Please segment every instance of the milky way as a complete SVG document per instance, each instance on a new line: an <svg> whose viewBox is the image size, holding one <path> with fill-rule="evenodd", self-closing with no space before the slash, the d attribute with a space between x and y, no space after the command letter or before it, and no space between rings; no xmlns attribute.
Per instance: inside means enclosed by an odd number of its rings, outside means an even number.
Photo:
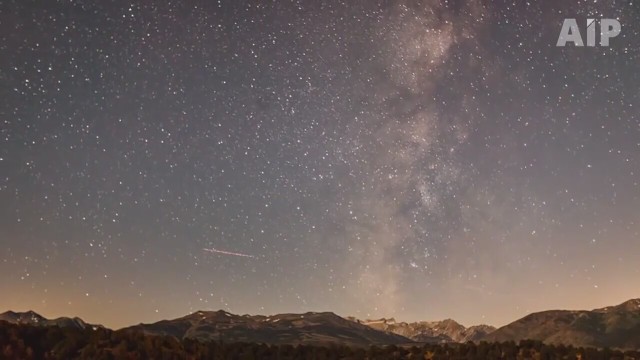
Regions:
<svg viewBox="0 0 640 360"><path fill-rule="evenodd" d="M0 309L34 310L47 316L71 315L115 327L181 316L197 310L222 309L238 313L264 314L326 310L362 318L393 317L409 321L453 318L465 324L484 323L500 325L533 311L552 308L595 308L637 297L640 284L640 5L629 1L391 1L165 2L161 4L75 1L47 2L12 1L0 6L0 242ZM618 18L623 30L607 47L555 47L564 19Z"/></svg>

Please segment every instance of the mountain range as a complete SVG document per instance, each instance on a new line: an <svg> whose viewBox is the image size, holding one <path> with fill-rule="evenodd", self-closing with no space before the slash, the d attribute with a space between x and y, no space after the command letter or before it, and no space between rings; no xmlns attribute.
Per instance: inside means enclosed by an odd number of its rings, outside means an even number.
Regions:
<svg viewBox="0 0 640 360"><path fill-rule="evenodd" d="M146 334L165 335L172 335L178 338L191 338L203 340L222 340L226 342L254 342L276 344L302 344L325 345L329 343L338 343L350 345L393 344L408 343L412 341L397 334L377 330L362 324L350 321L330 312L310 312L302 314L280 314L272 316L254 315L235 315L221 310L213 312L207 311L199 311L181 318L173 320L165 320L150 324L140 324L127 329L140 330Z"/></svg>
<svg viewBox="0 0 640 360"><path fill-rule="evenodd" d="M640 299L633 299L619 305L592 310L552 310L533 313L498 329L487 325L472 326L467 328L451 319L429 322L397 322L393 319L361 320L352 317L344 318L330 312L310 312L302 314L280 314L271 316L257 315L237 315L222 311L199 311L180 318L132 326L121 330L136 330L151 335L169 335L180 339L219 340L226 342L249 342L253 343L326 345L332 343L356 346L421 343L457 343L486 341L492 342L536 340L551 344L561 344L588 347L608 347L622 349L640 349ZM80 329L97 328L102 326L89 324L78 318L62 317L50 320L32 311L21 313L9 311L0 315L0 321L37 326L74 327Z"/></svg>
<svg viewBox="0 0 640 360"><path fill-rule="evenodd" d="M640 299L633 299L616 306L607 307L588 311L555 310L539 312L528 315L493 332L484 337L483 340L492 341L505 341L510 340L517 341L525 339L538 340L551 344L571 344L575 346L607 347L625 349L640 349Z"/></svg>
<svg viewBox="0 0 640 360"><path fill-rule="evenodd" d="M77 317L70 318L68 317L61 317L54 319L48 319L32 311L20 312L8 311L0 314L0 321L4 321L16 324L26 324L36 326L51 326L66 327L82 329L91 328L95 329L102 326L101 325L89 324Z"/></svg>
<svg viewBox="0 0 640 360"><path fill-rule="evenodd" d="M405 322L396 322L394 318L388 319L368 320L362 321L352 318L352 320L368 326L378 330L394 333L405 337L417 342L432 343L453 343L451 342L463 343L469 341L478 341L482 339L490 333L496 330L496 328L488 325L482 325L472 326L468 328L451 319L447 319L440 321L426 321L409 323Z"/></svg>

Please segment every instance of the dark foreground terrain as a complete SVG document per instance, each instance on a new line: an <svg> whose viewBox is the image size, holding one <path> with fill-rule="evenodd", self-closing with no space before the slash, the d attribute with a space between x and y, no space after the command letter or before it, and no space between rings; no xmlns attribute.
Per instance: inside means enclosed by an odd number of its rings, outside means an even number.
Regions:
<svg viewBox="0 0 640 360"><path fill-rule="evenodd" d="M538 341L528 341L495 343L437 344L416 344L363 347L352 347L341 345L299 345L295 346L286 344L272 345L253 343L229 343L217 341L203 341L187 338L180 340L174 336L164 335L152 335L131 329L114 331L103 328L85 327L36 326L23 324L16 324L0 321L0 359L184 359L373 359L385 360L390 359L640 359L640 351L621 351L606 349L582 348L559 345L546 345Z"/></svg>

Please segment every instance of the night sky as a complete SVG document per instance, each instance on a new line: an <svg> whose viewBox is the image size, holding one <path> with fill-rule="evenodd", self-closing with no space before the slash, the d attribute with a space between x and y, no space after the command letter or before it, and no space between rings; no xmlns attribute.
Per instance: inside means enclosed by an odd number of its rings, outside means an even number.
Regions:
<svg viewBox="0 0 640 360"><path fill-rule="evenodd" d="M194 311L223 309L240 314L325 311L361 318L393 317L405 321L454 319L466 325L481 323L503 325L533 311L558 308L587 309L615 304L640 296L640 2L635 1L346 1L52 1L13 0L0 5L0 311L31 309L48 317L75 316L114 328L182 316ZM606 47L555 47L564 18L577 18L584 36L587 17L619 19L623 31Z"/></svg>

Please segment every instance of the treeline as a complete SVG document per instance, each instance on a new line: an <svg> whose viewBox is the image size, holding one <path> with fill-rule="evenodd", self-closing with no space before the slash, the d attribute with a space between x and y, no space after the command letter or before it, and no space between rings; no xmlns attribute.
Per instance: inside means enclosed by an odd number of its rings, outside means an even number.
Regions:
<svg viewBox="0 0 640 360"><path fill-rule="evenodd" d="M73 328L41 327L12 324L0 321L0 359L90 359L94 360L113 359L158 359L167 360L178 359L251 360L255 359L264 360L330 359L357 360L422 359L428 360L449 359L481 360L488 359L575 359L596 360L601 359L640 360L640 352L636 351L623 352L609 349L578 348L570 346L554 346L535 341L529 341L497 343L479 343L408 346L397 346L371 347L367 349L336 345L324 346L302 345L298 346L237 343L205 342L188 339L181 340L168 336L153 336L131 331L113 331L105 329L90 329L82 330Z"/></svg>

